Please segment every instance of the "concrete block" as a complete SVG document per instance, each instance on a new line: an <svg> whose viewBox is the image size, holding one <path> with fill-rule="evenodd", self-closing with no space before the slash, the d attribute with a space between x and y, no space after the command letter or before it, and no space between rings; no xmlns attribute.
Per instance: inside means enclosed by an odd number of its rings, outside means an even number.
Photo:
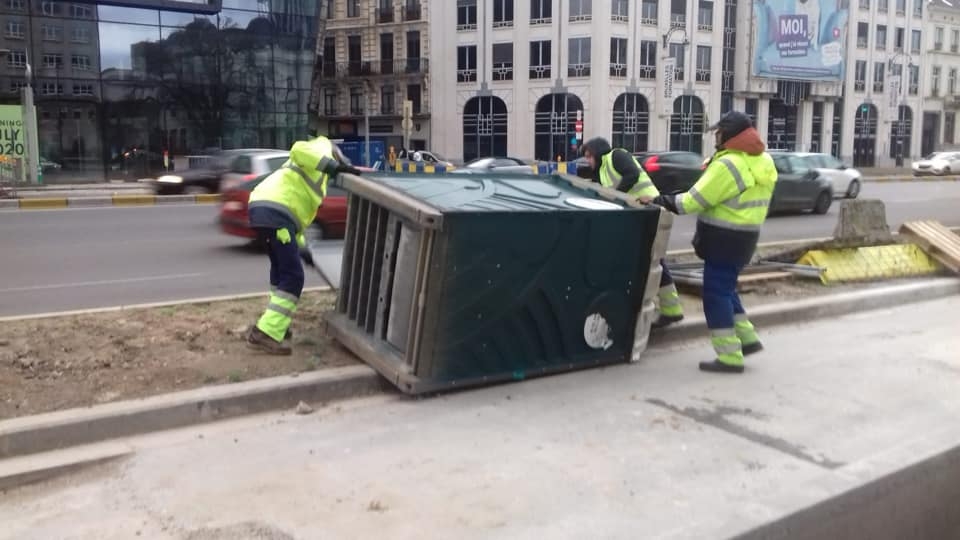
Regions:
<svg viewBox="0 0 960 540"><path fill-rule="evenodd" d="M867 199L856 199L854 200L844 200L841 205L837 224L833 235L835 240L840 243L855 242L865 244L887 243L892 242L892 234L888 225L883 201Z"/></svg>
<svg viewBox="0 0 960 540"><path fill-rule="evenodd" d="M67 198L63 197L61 198L43 198L23 199L19 199L19 208L24 209L54 209L68 207Z"/></svg>

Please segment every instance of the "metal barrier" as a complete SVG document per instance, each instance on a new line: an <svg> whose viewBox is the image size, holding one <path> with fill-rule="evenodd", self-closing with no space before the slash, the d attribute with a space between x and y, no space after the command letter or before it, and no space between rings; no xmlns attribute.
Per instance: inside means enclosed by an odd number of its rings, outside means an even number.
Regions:
<svg viewBox="0 0 960 540"><path fill-rule="evenodd" d="M439 174L444 174L453 169L449 169L445 166L441 165L434 165L423 162L416 162L404 160L396 160L392 171L400 173ZM577 167L575 162L539 162L531 165L531 169L537 174L541 175L564 174L576 175Z"/></svg>

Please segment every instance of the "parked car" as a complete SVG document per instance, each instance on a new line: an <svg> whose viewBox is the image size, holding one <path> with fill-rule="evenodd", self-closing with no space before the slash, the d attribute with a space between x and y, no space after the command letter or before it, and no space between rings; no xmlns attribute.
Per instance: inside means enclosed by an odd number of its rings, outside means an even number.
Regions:
<svg viewBox="0 0 960 540"><path fill-rule="evenodd" d="M219 222L222 233L252 240L256 238L256 233L249 225L248 205L250 195L254 188L270 174L265 174L234 186L223 192L220 208ZM317 213L314 223L305 234L308 242L344 237L347 214L347 193L341 188L328 186L327 195ZM374 172L373 168L357 167L361 172Z"/></svg>
<svg viewBox="0 0 960 540"><path fill-rule="evenodd" d="M455 167L453 163L437 153L424 150L410 150L412 151L401 150L397 159L414 161L415 162L420 161L435 166L442 166L448 169L454 169Z"/></svg>
<svg viewBox="0 0 960 540"><path fill-rule="evenodd" d="M955 174L960 174L960 152L935 152L920 160L913 162L912 166L913 176L937 175L936 176Z"/></svg>
<svg viewBox="0 0 960 540"><path fill-rule="evenodd" d="M696 182L703 173L703 158L700 154L684 151L663 151L659 152L643 152L634 154L659 191L664 194L674 194L688 191Z"/></svg>
<svg viewBox="0 0 960 540"><path fill-rule="evenodd" d="M834 193L836 197L855 199L859 194L862 183L862 173L858 170L847 166L837 158L829 154L819 153L807 153L801 152L796 154L801 157L822 176L829 180L832 184Z"/></svg>
<svg viewBox="0 0 960 540"><path fill-rule="evenodd" d="M485 157L475 159L467 163L462 167L454 170L453 173L464 174L491 173L491 172L502 173L529 174L536 174L533 165L528 163L521 159L508 157Z"/></svg>
<svg viewBox="0 0 960 540"><path fill-rule="evenodd" d="M773 213L788 211L805 211L809 210L816 214L826 214L831 206L834 194L832 183L812 168L804 157L798 153L778 152L772 152L772 156L778 172L778 178L768 212Z"/></svg>

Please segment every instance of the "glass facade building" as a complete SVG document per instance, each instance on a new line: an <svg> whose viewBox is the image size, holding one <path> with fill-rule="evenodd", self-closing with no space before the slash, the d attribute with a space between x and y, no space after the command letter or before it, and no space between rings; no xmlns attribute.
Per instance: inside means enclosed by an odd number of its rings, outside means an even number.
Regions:
<svg viewBox="0 0 960 540"><path fill-rule="evenodd" d="M208 155L214 148L285 148L308 134L308 110L317 31L317 0L224 0L218 10L199 0L157 2L178 11L87 2L32 0L0 0L0 49L10 50L0 64L0 104L18 104L25 81L25 67L29 61L38 114L40 154L45 162L61 165L44 171L45 179L92 180L158 172L165 152L170 156L169 166L185 167L189 155ZM151 6L148 0L136 0L135 5Z"/></svg>

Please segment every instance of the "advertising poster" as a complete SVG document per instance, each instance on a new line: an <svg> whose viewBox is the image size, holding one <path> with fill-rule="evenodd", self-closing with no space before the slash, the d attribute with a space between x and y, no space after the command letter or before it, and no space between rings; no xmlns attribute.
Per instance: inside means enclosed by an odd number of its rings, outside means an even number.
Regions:
<svg viewBox="0 0 960 540"><path fill-rule="evenodd" d="M814 81L842 81L844 73L844 51L847 32L849 0L755 0L753 4L754 12L754 38L753 75L757 77Z"/></svg>
<svg viewBox="0 0 960 540"><path fill-rule="evenodd" d="M18 105L0 105L0 181L24 181L24 160L26 143L23 125L22 107Z"/></svg>

